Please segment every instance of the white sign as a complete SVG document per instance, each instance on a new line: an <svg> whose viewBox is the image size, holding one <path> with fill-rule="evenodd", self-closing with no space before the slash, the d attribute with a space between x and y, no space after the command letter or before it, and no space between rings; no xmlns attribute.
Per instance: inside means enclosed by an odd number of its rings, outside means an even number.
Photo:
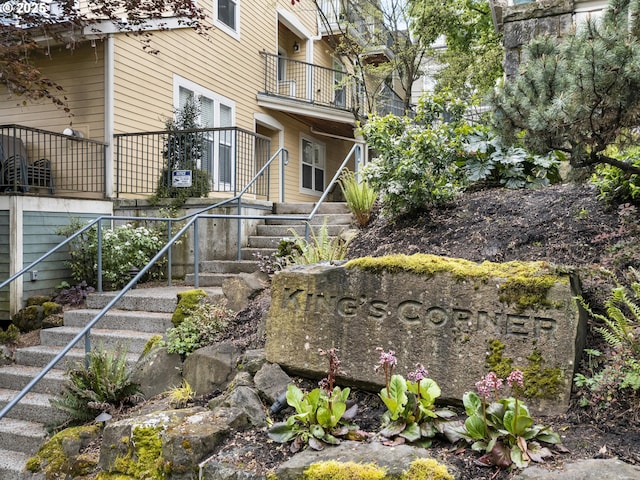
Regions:
<svg viewBox="0 0 640 480"><path fill-rule="evenodd" d="M172 187L192 187L192 170L173 170L172 173Z"/></svg>

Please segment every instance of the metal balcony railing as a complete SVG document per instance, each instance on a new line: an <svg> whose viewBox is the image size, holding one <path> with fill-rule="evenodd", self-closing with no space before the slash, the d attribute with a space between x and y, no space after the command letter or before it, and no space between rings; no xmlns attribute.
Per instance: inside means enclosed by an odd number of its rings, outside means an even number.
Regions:
<svg viewBox="0 0 640 480"><path fill-rule="evenodd" d="M114 135L115 181L115 195L139 194L148 195L159 193L163 196L170 197L191 181L191 193L228 192L235 194L243 188L266 163L270 156L270 138L235 127L222 128L207 128L188 130L146 132ZM250 193L269 200L270 172L268 168L265 173L252 184Z"/></svg>
<svg viewBox="0 0 640 480"><path fill-rule="evenodd" d="M264 62L264 94L301 101L316 105L331 107L343 110L351 111L354 103L354 91L355 81L354 77L345 72L300 61L279 55L261 52Z"/></svg>
<svg viewBox="0 0 640 480"><path fill-rule="evenodd" d="M81 193L102 198L105 194L105 178L106 144L101 142L39 129L12 124L0 126L0 191L9 192L27 192L44 189L51 194Z"/></svg>

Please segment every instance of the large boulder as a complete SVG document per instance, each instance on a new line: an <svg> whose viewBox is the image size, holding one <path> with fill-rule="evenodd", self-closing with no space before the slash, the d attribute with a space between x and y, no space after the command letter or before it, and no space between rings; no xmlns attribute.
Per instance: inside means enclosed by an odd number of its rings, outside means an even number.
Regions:
<svg viewBox="0 0 640 480"><path fill-rule="evenodd" d="M166 347L152 349L147 355L140 358L132 370L131 381L138 384L141 392L145 398L150 398L182 385L182 360L179 354L169 354Z"/></svg>
<svg viewBox="0 0 640 480"><path fill-rule="evenodd" d="M223 342L199 349L190 354L184 362L182 375L184 379L191 387L197 396L224 390L237 372L237 365L240 357L240 353L236 347L230 342Z"/></svg>
<svg viewBox="0 0 640 480"><path fill-rule="evenodd" d="M419 363L425 366L430 376L441 386L443 398L459 400L491 369L505 376L512 367L524 370L532 405L541 413L552 415L564 412L568 406L574 369L581 355L586 333L586 323L574 299L578 291L576 279L564 271L542 262L476 263L464 260L427 255L400 256L361 259L339 266L324 264L294 268L277 273L272 280L272 300L267 323L267 338L265 348L267 360L297 374L319 378L324 377L328 367L326 358L318 354L320 349L337 348L345 381L366 388L378 389L384 385L384 376L373 374L378 358L377 347L394 351L398 360L396 373L406 375Z"/></svg>

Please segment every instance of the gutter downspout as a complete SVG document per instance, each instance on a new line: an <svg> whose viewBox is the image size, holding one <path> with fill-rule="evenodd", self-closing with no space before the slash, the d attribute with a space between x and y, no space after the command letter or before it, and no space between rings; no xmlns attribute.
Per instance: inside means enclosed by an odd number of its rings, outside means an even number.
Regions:
<svg viewBox="0 0 640 480"><path fill-rule="evenodd" d="M105 97L104 108L104 140L107 145L106 149L105 168L105 194L107 198L113 198L114 194L114 147L113 143L114 125L114 82L115 44L113 34L108 34L106 38L104 65L104 83L105 81L104 90Z"/></svg>

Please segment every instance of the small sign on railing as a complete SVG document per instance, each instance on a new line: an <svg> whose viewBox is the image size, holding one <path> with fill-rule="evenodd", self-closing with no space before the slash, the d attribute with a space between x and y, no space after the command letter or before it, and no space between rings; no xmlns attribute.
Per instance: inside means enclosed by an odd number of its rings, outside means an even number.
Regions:
<svg viewBox="0 0 640 480"><path fill-rule="evenodd" d="M192 187L192 170L172 170L172 187Z"/></svg>

